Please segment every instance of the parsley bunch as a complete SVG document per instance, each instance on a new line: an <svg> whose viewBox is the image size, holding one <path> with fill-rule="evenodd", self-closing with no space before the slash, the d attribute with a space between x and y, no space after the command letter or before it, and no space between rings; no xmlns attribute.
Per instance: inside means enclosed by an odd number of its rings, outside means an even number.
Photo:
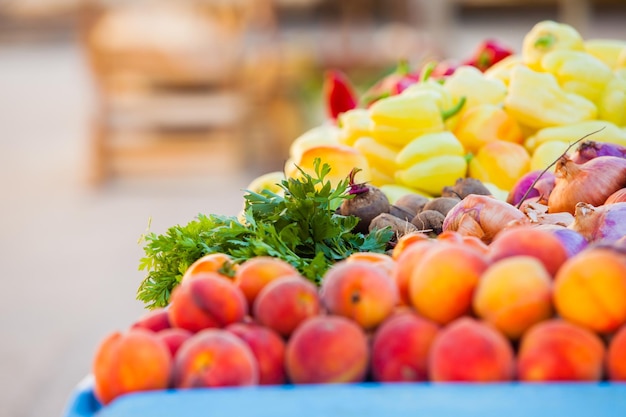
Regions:
<svg viewBox="0 0 626 417"><path fill-rule="evenodd" d="M336 210L344 199L354 198L348 193L349 179L342 181L334 188L325 178L330 171L330 166L316 159L314 177L301 170L301 178L283 180L279 185L284 191L283 195L264 190L258 193L248 191L244 196L245 204L241 220L236 217L200 214L196 219L183 226L178 225L170 228L162 236L151 233L142 236L145 255L140 262L139 269L148 271L139 288L137 298L151 308L167 306L172 289L178 285L185 271L193 262L206 254L220 252L228 254L238 263L257 256L270 256L282 259L294 266L305 277L318 284L326 271L332 264L356 252L384 252L393 233L390 229L377 230L366 235L352 231L359 221L358 217L338 215Z"/></svg>

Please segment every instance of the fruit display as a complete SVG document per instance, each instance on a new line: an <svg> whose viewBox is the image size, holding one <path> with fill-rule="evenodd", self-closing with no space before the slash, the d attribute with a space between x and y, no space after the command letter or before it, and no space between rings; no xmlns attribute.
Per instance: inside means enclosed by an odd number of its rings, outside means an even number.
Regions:
<svg viewBox="0 0 626 417"><path fill-rule="evenodd" d="M137 294L150 310L124 330L111 333L99 345L93 357L94 395L103 406L126 394L143 391L246 386L415 382L626 382L626 46L626 42L583 40L573 27L548 21L539 23L526 35L520 55L492 41L485 42L473 57L457 67L427 64L415 74L406 68L379 82L359 101L344 74L331 72L325 90L329 121L294 140L284 171L264 174L249 185L241 213L233 216L201 215L187 224L143 236L145 255L139 267L148 273Z"/></svg>

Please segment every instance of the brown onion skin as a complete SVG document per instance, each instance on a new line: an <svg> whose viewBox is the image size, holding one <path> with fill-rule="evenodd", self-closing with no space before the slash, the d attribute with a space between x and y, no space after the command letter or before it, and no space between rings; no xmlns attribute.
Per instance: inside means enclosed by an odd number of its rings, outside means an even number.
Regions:
<svg viewBox="0 0 626 417"><path fill-rule="evenodd" d="M626 188L622 188L609 196L605 202L604 204L611 204L621 202L626 202Z"/></svg>
<svg viewBox="0 0 626 417"><path fill-rule="evenodd" d="M548 200L548 207L550 213L567 212L574 214L577 203L581 202L597 206L604 204L608 197L619 189L626 187L626 159L613 156L600 156L582 164L577 164L570 158L564 155L558 161L555 168L555 185Z"/></svg>

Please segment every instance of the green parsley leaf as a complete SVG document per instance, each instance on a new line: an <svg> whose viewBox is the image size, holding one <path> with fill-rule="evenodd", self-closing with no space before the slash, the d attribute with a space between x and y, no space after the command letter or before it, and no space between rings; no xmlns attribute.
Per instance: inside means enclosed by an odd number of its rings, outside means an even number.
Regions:
<svg viewBox="0 0 626 417"><path fill-rule="evenodd" d="M172 291L179 283L186 269L195 261L206 254L220 252L230 255L237 264L257 256L270 256L282 259L294 266L302 275L316 284L320 284L323 276L330 266L354 253L363 251L384 252L393 233L390 229L377 230L367 235L352 232L360 219L353 216L341 216L336 211L342 201L354 197L348 193L349 179L342 181L334 188L326 179L331 167L317 159L315 163L315 175L311 176L300 169L301 177L285 179L279 184L284 192L284 196L265 190L258 193L249 191L244 195L245 205L241 218L225 216L200 214L185 226L172 226L163 234L148 233L142 236L145 256L139 261L139 269L148 272L138 289L137 298L145 303L148 309L167 306Z"/></svg>

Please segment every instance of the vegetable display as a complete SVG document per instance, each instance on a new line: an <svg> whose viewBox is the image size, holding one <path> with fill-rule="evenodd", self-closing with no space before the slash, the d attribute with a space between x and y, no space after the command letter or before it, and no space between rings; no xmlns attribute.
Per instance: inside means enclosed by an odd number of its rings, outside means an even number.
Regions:
<svg viewBox="0 0 626 417"><path fill-rule="evenodd" d="M255 385L374 382L477 382L626 381L626 133L620 84L626 81L626 41L584 40L573 27L547 20L534 26L525 36L520 55L492 40L481 44L473 56L459 65L426 64L415 72L403 64L359 99L345 74L328 71L324 90L329 122L306 132L292 142L284 169L255 178L244 195L244 209L238 216L200 215L186 225L143 236L145 255L139 267L148 273L137 294L150 310L126 330L112 333L98 346L93 365L95 397L105 406L123 394L146 390Z"/></svg>

